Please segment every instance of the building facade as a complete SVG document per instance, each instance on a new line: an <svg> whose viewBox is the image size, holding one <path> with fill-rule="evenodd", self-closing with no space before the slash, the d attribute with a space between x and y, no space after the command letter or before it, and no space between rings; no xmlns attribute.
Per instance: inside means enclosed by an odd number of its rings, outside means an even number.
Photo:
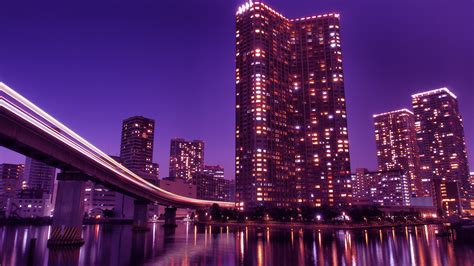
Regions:
<svg viewBox="0 0 474 266"><path fill-rule="evenodd" d="M13 199L13 203L9 210L10 214L8 215L24 218L50 217L53 206L51 198L51 194L47 193L41 188L29 188L20 190L17 196Z"/></svg>
<svg viewBox="0 0 474 266"><path fill-rule="evenodd" d="M410 187L411 195L419 197L428 196L423 190L421 181L418 177L417 172L419 167L418 160L418 149L416 141L415 121L413 112L406 109L402 109L389 112L373 115L375 130L375 136L377 153L378 171L402 170L406 173L410 181Z"/></svg>
<svg viewBox="0 0 474 266"><path fill-rule="evenodd" d="M95 183L91 181L87 181L85 186L84 201L84 209L86 213L90 213L97 209L102 211L107 210L111 210L115 208L115 198L116 192L102 185Z"/></svg>
<svg viewBox="0 0 474 266"><path fill-rule="evenodd" d="M171 140L170 147L169 177L173 177L180 178L187 181L191 181L194 174L202 172L204 167L204 142L200 140L187 141L181 138L176 138Z"/></svg>
<svg viewBox="0 0 474 266"><path fill-rule="evenodd" d="M240 7L236 16L236 201L246 206L268 205L282 207L303 204L309 204L313 206L330 205L349 205L351 201L349 149L340 38L339 14L327 14L297 19L288 19L265 4L249 2Z"/></svg>
<svg viewBox="0 0 474 266"><path fill-rule="evenodd" d="M474 172L470 172L470 183L471 187L470 200L470 211L468 211L472 214L470 215L474 215Z"/></svg>
<svg viewBox="0 0 474 266"><path fill-rule="evenodd" d="M236 190L236 184L235 180L229 180L229 183L227 189L228 189L227 193L229 194L229 201L231 202L235 202L236 200L235 194Z"/></svg>
<svg viewBox="0 0 474 266"><path fill-rule="evenodd" d="M159 187L165 190L175 194L187 197L193 198L197 198L197 190L196 185L186 180L181 178L170 177L166 177L159 180ZM190 217L195 210L186 208L178 208L176 212L176 217L179 218ZM157 206L156 215L163 216L165 210L165 206Z"/></svg>
<svg viewBox="0 0 474 266"><path fill-rule="evenodd" d="M458 106L457 97L450 91L446 88L442 88L412 95L412 101L415 118L415 123L417 142L419 152L420 166L419 175L423 185L423 189L433 197L434 205L442 212L443 195L438 193L441 191L437 184L441 184L444 182L457 182L460 190L460 197L462 209L469 209L469 193L470 189L468 164L462 117L459 111Z"/></svg>
<svg viewBox="0 0 474 266"><path fill-rule="evenodd" d="M155 183L157 180L156 166L153 165L153 156L154 138L155 120L139 116L134 116L123 121L121 139L120 160L123 165L130 170L151 182Z"/></svg>
<svg viewBox="0 0 474 266"><path fill-rule="evenodd" d="M28 188L33 189L37 189L41 190L45 193L51 195L53 194L56 175L56 168L48 165L44 163L28 157L27 156L25 164L25 172L24 176Z"/></svg>
<svg viewBox="0 0 474 266"><path fill-rule="evenodd" d="M458 181L451 181L439 179L433 179L433 192L438 198L439 202L437 202L438 214L445 216L458 215L462 213L461 198L460 191L461 193L460 185ZM468 212L468 209L465 210Z"/></svg>
<svg viewBox="0 0 474 266"><path fill-rule="evenodd" d="M383 206L410 206L410 195L409 178L403 170L374 171L372 172L362 168L356 170L355 178L352 180L354 201L364 204Z"/></svg>
<svg viewBox="0 0 474 266"><path fill-rule="evenodd" d="M21 188L21 183L23 179L24 173L24 164L0 164L0 215L6 215L7 210L11 204L13 199L16 198Z"/></svg>
<svg viewBox="0 0 474 266"><path fill-rule="evenodd" d="M196 185L186 181L186 180L180 178L170 177L165 177L167 178L162 178L159 182L159 187L163 189L172 193L192 198L197 198L197 190Z"/></svg>
<svg viewBox="0 0 474 266"><path fill-rule="evenodd" d="M146 118L142 116L134 116L124 120L122 124L120 158L120 163L133 172L148 181L154 184L158 184L158 170L157 165L153 163L153 153L154 141L155 121L152 119ZM115 215L119 218L129 219L133 217L134 199L130 197L117 192L115 198Z"/></svg>
<svg viewBox="0 0 474 266"><path fill-rule="evenodd" d="M227 201L231 201L230 194L230 180L224 179L224 170L220 165L214 166L210 166L206 165L201 173L198 173L193 176L193 182L196 186L197 192L197 198L206 200Z"/></svg>

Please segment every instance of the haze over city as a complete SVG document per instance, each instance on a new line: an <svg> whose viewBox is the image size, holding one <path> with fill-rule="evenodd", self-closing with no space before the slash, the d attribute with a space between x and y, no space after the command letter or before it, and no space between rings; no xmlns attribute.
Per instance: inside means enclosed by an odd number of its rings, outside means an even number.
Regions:
<svg viewBox="0 0 474 266"><path fill-rule="evenodd" d="M26 5L13 2L0 3L0 8L7 11L0 18L2 41L0 52L0 79L20 92L74 130L108 153L118 154L120 146L120 131L122 119L134 115L143 115L156 120L154 157L160 165L161 176L167 176L170 138L202 139L205 143L205 163L224 165L227 178L234 178L235 114L235 22L232 18L240 1L191 1L186 3L173 1L147 2L133 5L106 1L75 4L54 1ZM342 45L352 170L359 167L375 169L376 163L372 114L403 108L411 108L411 94L447 86L458 97L460 109L463 115L470 165L473 165L474 141L474 120L472 116L474 53L474 26L471 20L473 5L471 1L459 1L454 4L443 1L353 1L264 1L290 18L336 11L341 14ZM24 163L24 157L0 147L0 162Z"/></svg>

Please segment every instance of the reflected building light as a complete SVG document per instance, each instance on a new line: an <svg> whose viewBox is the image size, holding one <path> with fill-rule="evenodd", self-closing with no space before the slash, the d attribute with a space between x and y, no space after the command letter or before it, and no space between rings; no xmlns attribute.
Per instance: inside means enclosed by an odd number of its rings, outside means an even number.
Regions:
<svg viewBox="0 0 474 266"><path fill-rule="evenodd" d="M245 255L244 252L244 233L242 230L240 233L240 257L243 263L244 255Z"/></svg>
<svg viewBox="0 0 474 266"><path fill-rule="evenodd" d="M368 247L368 240L369 242L368 238L368 234L367 230L364 230L364 234L365 238L366 247Z"/></svg>
<svg viewBox="0 0 474 266"><path fill-rule="evenodd" d="M194 246L198 245L197 244L197 227L198 226L194 225Z"/></svg>

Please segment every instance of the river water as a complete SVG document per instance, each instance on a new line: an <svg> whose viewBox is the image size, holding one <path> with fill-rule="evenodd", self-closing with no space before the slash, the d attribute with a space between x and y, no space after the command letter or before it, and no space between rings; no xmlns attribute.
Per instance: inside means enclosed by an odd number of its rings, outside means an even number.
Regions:
<svg viewBox="0 0 474 266"><path fill-rule="evenodd" d="M0 226L0 265L56 265L277 265L453 265L474 265L474 244L454 239L435 236L436 226L401 227L397 228L361 230L325 230L255 227L199 226L183 223L175 229L165 229L159 224L151 224L151 231L144 233L133 233L130 225L89 225L84 227L84 238L86 242L81 248L52 250L47 248L46 244L50 230L50 226ZM35 248L31 253L30 238L36 238Z"/></svg>

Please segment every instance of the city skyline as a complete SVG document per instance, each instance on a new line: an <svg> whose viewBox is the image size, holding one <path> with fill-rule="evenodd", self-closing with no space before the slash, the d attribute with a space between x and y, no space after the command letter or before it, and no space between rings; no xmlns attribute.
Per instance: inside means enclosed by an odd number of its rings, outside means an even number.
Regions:
<svg viewBox="0 0 474 266"><path fill-rule="evenodd" d="M206 0L117 2L109 0L72 3L54 0L42 3L1 3L0 30L0 193L0 264L10 265L195 265L304 265L329 264L386 265L474 265L474 122L473 95L474 45L473 2L449 3L443 0L357 1L337 0Z"/></svg>
<svg viewBox="0 0 474 266"><path fill-rule="evenodd" d="M10 46L23 39L14 34L16 29L21 28L21 24L18 23L20 16L15 20L7 15L9 22L13 27L7 42L4 44L11 48L6 49L12 55L7 55L0 52L0 54L4 60L0 64L0 79L6 83L11 85L27 96L31 96L38 104L58 117L64 122L83 134L93 141L93 143L104 149L110 154L118 154L118 145L120 137L118 126L123 118L133 115L144 115L157 121L157 126L155 137L159 142L156 146L154 153L155 158L158 158L157 162L162 166L161 173L167 173L167 156L168 146L162 143L169 144L169 140L173 137L183 137L189 139L203 139L206 144L206 157L208 162L223 165L226 170L226 178L233 178L233 136L233 127L234 123L233 118L233 101L234 97L233 92L234 84L232 72L234 65L233 60L234 26L228 24L233 22L232 18L241 2L231 4L213 3L220 10L226 10L222 14L222 21L225 21L225 34L217 34L220 35L230 35L222 37L225 41L219 39L218 43L226 43L226 49L218 48L219 56L215 56L202 60L203 63L208 64L211 69L220 71L219 67L213 67L213 65L221 66L225 65L225 80L218 79L215 83L209 85L215 89L201 89L203 95L190 94L201 100L213 97L217 93L219 105L201 108L200 106L191 105L193 110L200 114L191 117L201 119L176 119L172 117L172 122L168 119L162 119L175 109L168 110L148 108L137 106L137 108L129 108L126 114L120 114L119 105L127 103L130 99L124 100L132 92L138 89L133 87L143 87L144 92L148 94L155 95L157 97L146 97L151 99L144 99L145 102L152 100L157 106L171 100L166 96L163 101L160 93L151 91L151 87L166 94L169 92L168 86L162 87L159 85L142 84L147 82L136 76L153 76L153 72L162 71L167 74L177 75L179 71L175 70L171 66L169 70L163 67L154 69L152 64L146 64L141 67L137 67L143 69L143 73L139 74L132 72L134 78L130 77L128 78L120 77L126 81L124 85L118 86L118 92L102 92L99 90L102 86L107 87L110 81L110 86L116 86L115 77L110 75L115 72L111 71L100 70L104 77L104 81L98 82L97 77L90 72L85 71L83 75L74 74L75 68L61 79L55 82L51 82L56 78L51 72L57 67L54 63L46 64L45 68L36 75L28 75L34 65L38 67L34 62L28 63L23 61L26 55L35 58L48 55L53 55L52 62L58 63L66 59L61 59L61 52L65 51L60 49L55 53L49 51L47 46L41 46L47 38L40 39L39 46L44 48L37 50L33 49L24 55L20 55L24 50L20 47L16 49ZM457 50L459 45L461 49L467 49L468 45L472 42L472 37L461 36L460 38L469 38L465 41L461 41L454 44L450 44L441 41L436 44L436 48L443 52L443 56L442 60L437 62L444 63L440 70L427 74L428 70L434 70L430 65L435 61L422 60L430 57L422 51L419 51L420 62L424 62L422 66L415 76L410 76L411 72L409 70L414 67L410 65L404 65L408 69L401 73L397 65L396 61L387 60L384 64L391 72L398 73L396 76L405 76L407 79L400 78L400 81L393 81L395 75L383 82L375 77L370 76L373 80L365 80L365 82L354 82L360 77L356 77L361 67L367 64L354 59L362 55L358 53L354 54L356 48L366 52L365 48L361 49L360 45L354 48L354 33L361 33L355 26L360 26L360 22L358 23L352 20L360 14L361 10L353 11L348 10L347 6L341 8L337 8L338 4L330 5L322 2L320 10L318 5L311 5L304 1L296 8L278 1L264 1L268 4L278 10L284 10L286 14L291 17L298 17L309 15L305 8L312 6L311 13L321 13L334 11L338 11L341 15L341 24L344 35L343 52L344 50L344 66L346 82L346 93L348 101L349 137L351 148L351 158L353 170L359 167L365 167L371 170L375 170L376 166L376 159L372 151L375 151L375 144L373 139L372 114L378 113L405 107L410 105L409 100L405 96L446 86L455 93L459 97L461 114L464 114L466 140L468 147L468 155L470 160L470 164L473 165L472 155L474 142L471 138L473 130L472 116L469 111L470 106L469 103L472 102L472 92L469 92L474 82L467 74L472 63L468 54L461 57L448 58L450 55L450 50ZM406 8L407 3L395 10L391 17L382 20L389 24L375 25L379 28L374 28L375 43L385 44L391 37L383 34L380 27L391 28L390 22L397 21L396 16L408 13L408 20L414 20L414 11L410 10L401 11L400 8ZM385 49L401 49L409 54L413 51L406 51L411 48L406 46L410 43L408 40L415 38L429 37L425 40L435 40L439 37L439 33L419 32L420 37L415 37L407 33L396 32L397 38L407 36L406 41L399 41ZM462 25L463 11L452 8L446 7L443 13L447 16L452 16L453 21L449 21L448 25ZM80 95L72 90L63 90L63 86L67 84L73 88L72 80L77 81L78 76L91 87L86 89ZM0 151L0 158L4 162L20 163L25 160L23 156L13 155L2 148ZM182 85L178 87L183 91L175 94L171 93L171 97L177 98L186 97L187 93L193 93L203 87L198 85L192 86L191 90ZM86 104L91 110L82 114L77 114L71 115L71 107ZM100 113L97 112L105 106L98 105L98 100L105 100L117 102L117 110L113 105L109 105ZM69 49L77 48L79 54L85 53L89 55L88 50L82 50L82 45L75 46L70 42L75 39L66 38ZM429 10L427 15L425 15L427 19L434 19L434 14L440 11L444 5L437 3L433 3L439 9ZM50 93L55 93L59 99L52 98L53 102L48 102L48 97L43 97L41 92L44 90ZM446 67L460 61L465 66L452 72ZM100 57L98 62L100 66L107 66L115 61L108 62L108 58ZM41 27L47 27L54 32L60 29L45 22L45 24L40 24ZM93 39L103 45L109 44L110 40L99 38ZM208 35L197 40L205 42L217 37ZM115 29L114 25L105 28L105 32L111 34L112 37L116 36L109 31ZM375 101L368 97L360 99L364 96L371 95L386 101ZM190 104L186 98L181 104L177 104L178 109ZM99 46L99 48L90 48L92 54L100 51L105 46ZM400 88L395 92L401 96L395 96L393 90L387 89L381 90L378 88ZM36 36L31 32L27 32L24 38L32 38ZM92 92L98 92L98 99L90 99ZM76 61L72 60L73 64L86 64L90 61ZM176 113L179 118L186 117L182 110ZM368 61L373 63L378 59L369 55ZM111 115L114 117L107 121L102 120L102 115L107 117ZM99 113L97 119L91 119L91 113ZM370 18L377 17L377 12L371 11ZM190 50L185 52L186 55L193 54L194 49L188 48ZM368 38L366 44L374 44L373 39ZM138 63L135 58L127 57L133 63ZM385 75L388 73L374 71L374 75L381 74ZM165 5L172 10L173 4L167 3ZM129 16L131 22L137 22L135 18ZM137 23L132 23L128 26L133 26L138 27ZM105 133L97 135L97 129ZM72 37L63 32L63 37ZM360 88L366 88L366 86L371 88L360 91ZM370 107L360 108L364 105L369 105L370 102ZM224 111L220 112L215 112L215 108ZM94 18L95 13L87 13ZM363 2L364 5L373 5L367 2ZM196 50L204 49L203 47L199 46ZM20 59L17 61L12 61L15 57ZM115 71L120 70L125 70L122 68L116 68ZM15 69L19 69L23 72L15 72ZM73 103L67 101L76 98ZM51 13L46 12L46 16L51 16ZM74 24L74 20L66 22ZM177 62L184 59L178 57ZM205 55L212 54L209 50ZM182 121L177 126L176 121ZM369 150L364 147L374 147ZM211 73L203 76L210 77ZM208 83L201 82L207 87ZM131 87L126 91L124 87ZM357 92L363 96L356 96ZM378 85L369 85L373 82ZM39 18L33 16L32 20ZM198 24L198 26L203 26L206 24ZM445 46L452 47L448 50ZM190 111L185 108L185 113ZM416 65L416 61L410 63ZM165 104L167 109L171 107ZM397 27L408 26L406 25L401 25ZM390 102L389 107L385 104ZM180 24L180 27L187 27ZM172 103L181 102L178 100ZM201 4L206 5L211 2ZM128 33L133 34L133 30ZM87 42L82 44L87 46ZM9 67L12 63L14 67ZM208 114L208 119L204 114ZM188 131L195 132L190 134ZM107 26L100 23L101 26ZM174 36L179 40L181 38ZM197 62L202 59L196 59ZM29 76L26 79L25 74ZM215 121L224 121L224 123ZM18 14L14 12L10 14ZM389 56L384 54L384 57ZM94 82L94 75L96 79ZM221 54L223 59L220 58ZM213 50L209 48L205 49Z"/></svg>

